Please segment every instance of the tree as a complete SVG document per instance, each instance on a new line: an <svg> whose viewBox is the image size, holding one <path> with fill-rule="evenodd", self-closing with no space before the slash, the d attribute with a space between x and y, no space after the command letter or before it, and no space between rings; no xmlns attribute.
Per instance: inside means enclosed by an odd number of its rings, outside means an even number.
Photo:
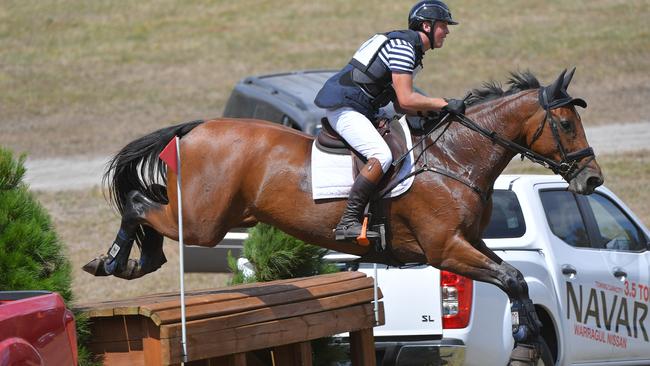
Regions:
<svg viewBox="0 0 650 366"><path fill-rule="evenodd" d="M25 156L21 155L17 161L11 152L0 147L0 291L25 290L45 290L59 293L70 307L73 297L71 286L71 266L65 255L64 246L57 236L48 213L31 194L26 184L22 181L26 170L24 166ZM79 349L79 365L89 364L89 353L83 345L89 333L84 319L76 313L76 320Z"/></svg>

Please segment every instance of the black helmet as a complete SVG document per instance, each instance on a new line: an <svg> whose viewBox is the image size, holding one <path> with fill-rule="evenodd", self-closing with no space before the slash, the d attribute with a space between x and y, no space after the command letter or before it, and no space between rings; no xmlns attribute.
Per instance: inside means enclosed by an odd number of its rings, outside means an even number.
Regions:
<svg viewBox="0 0 650 366"><path fill-rule="evenodd" d="M421 23L425 21L429 21L433 22L438 21L444 21L451 25L455 25L459 23L452 19L451 13L447 5L441 1L435 0L425 0L417 3L410 11L408 19L409 29L418 30Z"/></svg>

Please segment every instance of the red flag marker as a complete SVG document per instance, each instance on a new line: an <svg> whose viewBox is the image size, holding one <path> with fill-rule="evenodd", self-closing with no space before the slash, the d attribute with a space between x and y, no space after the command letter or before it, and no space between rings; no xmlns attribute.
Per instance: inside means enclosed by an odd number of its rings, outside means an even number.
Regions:
<svg viewBox="0 0 650 366"><path fill-rule="evenodd" d="M177 139L175 135L169 142L160 154L159 157L162 161L166 163L168 167L168 169L172 170L175 174L179 174L177 169L178 165L177 154Z"/></svg>

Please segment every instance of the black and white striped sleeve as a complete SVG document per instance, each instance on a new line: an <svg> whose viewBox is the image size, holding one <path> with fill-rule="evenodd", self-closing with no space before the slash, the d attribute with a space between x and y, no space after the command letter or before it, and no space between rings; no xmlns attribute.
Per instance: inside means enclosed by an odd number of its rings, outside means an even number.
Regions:
<svg viewBox="0 0 650 366"><path fill-rule="evenodd" d="M384 64L387 65L391 72L412 74L415 67L415 50L411 43L400 39L390 39L382 48L379 53L379 57Z"/></svg>

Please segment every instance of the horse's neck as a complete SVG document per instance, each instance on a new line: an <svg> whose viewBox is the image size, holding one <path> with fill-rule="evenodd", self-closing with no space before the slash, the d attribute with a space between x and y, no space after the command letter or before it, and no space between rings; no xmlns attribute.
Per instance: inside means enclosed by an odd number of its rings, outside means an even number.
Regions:
<svg viewBox="0 0 650 366"><path fill-rule="evenodd" d="M516 153L492 142L489 138L455 122L453 127L442 137L440 146L434 154L434 159L445 168L459 174L485 191L489 191L496 179L503 171ZM521 144L525 142L524 133L525 121L529 119L538 108L537 101L528 92L522 92L517 94L480 105L468 114L468 117L487 130L494 131L503 138Z"/></svg>

